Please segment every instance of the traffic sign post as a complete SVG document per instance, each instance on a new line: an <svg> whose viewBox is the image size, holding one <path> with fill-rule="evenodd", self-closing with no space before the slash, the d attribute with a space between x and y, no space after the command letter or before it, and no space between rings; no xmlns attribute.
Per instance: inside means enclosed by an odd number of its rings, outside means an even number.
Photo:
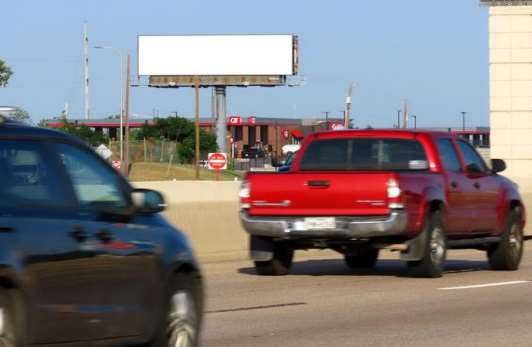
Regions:
<svg viewBox="0 0 532 347"><path fill-rule="evenodd" d="M219 178L220 170L225 170L227 167L227 154L225 153L215 152L217 153L209 153L208 156L208 162L207 160L209 170L215 170L216 174L216 181L219 181Z"/></svg>

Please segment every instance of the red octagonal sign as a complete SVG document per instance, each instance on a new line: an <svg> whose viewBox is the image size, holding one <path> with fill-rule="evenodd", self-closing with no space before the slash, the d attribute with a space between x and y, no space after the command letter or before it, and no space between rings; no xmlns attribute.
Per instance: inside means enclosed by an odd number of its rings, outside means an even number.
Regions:
<svg viewBox="0 0 532 347"><path fill-rule="evenodd" d="M211 170L222 170L226 169L227 165L227 154L225 153L209 153L208 156L208 168Z"/></svg>

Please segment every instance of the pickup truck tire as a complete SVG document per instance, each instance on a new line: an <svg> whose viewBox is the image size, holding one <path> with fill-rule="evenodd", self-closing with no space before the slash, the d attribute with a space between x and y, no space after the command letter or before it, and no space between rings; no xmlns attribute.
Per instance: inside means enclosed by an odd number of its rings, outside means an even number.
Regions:
<svg viewBox="0 0 532 347"><path fill-rule="evenodd" d="M423 258L418 261L410 261L406 264L413 270L413 276L433 278L441 277L444 269L447 251L446 239L444 230L441 221L441 216L439 211L433 211L428 217L423 230L427 235Z"/></svg>
<svg viewBox="0 0 532 347"><path fill-rule="evenodd" d="M510 214L508 220L505 230L499 243L491 248L487 250L488 259L491 269L496 270L506 270L513 271L518 269L521 261L523 250L523 231L521 225L519 212L517 210L513 210Z"/></svg>
<svg viewBox="0 0 532 347"><path fill-rule="evenodd" d="M344 257L345 264L352 269L364 269L373 268L378 260L379 250L372 248L368 248L354 254L346 254Z"/></svg>
<svg viewBox="0 0 532 347"><path fill-rule="evenodd" d="M21 345L25 345L23 342L23 331L24 321L15 290L0 289L0 347L15 347Z"/></svg>
<svg viewBox="0 0 532 347"><path fill-rule="evenodd" d="M273 242L272 240L273 244L273 258L268 261L255 261L255 268L258 275L277 276L285 275L289 273L292 264L294 253L294 249L289 246L286 242Z"/></svg>

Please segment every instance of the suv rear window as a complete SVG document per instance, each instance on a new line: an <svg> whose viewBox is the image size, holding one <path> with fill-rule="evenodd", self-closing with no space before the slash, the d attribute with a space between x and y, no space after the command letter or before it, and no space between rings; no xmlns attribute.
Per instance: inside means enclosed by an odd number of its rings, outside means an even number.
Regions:
<svg viewBox="0 0 532 347"><path fill-rule="evenodd" d="M312 142L305 152L302 160L300 169L304 171L318 170L321 171L331 171L335 170L342 171L409 170L407 171L426 169L423 164L424 162L426 166L426 156L422 146L417 140L400 139L366 138L347 138L343 139L335 139L319 140Z"/></svg>

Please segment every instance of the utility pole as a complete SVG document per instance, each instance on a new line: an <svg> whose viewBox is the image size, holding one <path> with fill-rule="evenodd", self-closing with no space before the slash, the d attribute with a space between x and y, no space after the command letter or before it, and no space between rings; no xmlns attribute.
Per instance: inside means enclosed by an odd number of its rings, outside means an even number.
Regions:
<svg viewBox="0 0 532 347"><path fill-rule="evenodd" d="M199 105L200 101L199 94L199 77L195 76L195 80L195 135L195 178L199 181L200 175L199 169L200 153L200 112Z"/></svg>
<svg viewBox="0 0 532 347"><path fill-rule="evenodd" d="M130 55L128 53L127 58L127 65L126 84L125 95L124 104L125 102L124 111L125 130L124 139L125 143L124 150L124 162L120 164L124 165L122 172L126 178L129 174L129 107L130 101L129 103L130 89L130 67L131 63L130 59Z"/></svg>
<svg viewBox="0 0 532 347"><path fill-rule="evenodd" d="M397 110L397 126L395 127L400 128L400 122L401 114L401 110Z"/></svg>
<svg viewBox="0 0 532 347"><path fill-rule="evenodd" d="M467 112L463 111L461 112L462 116L462 131L466 132L465 131L465 117Z"/></svg>
<svg viewBox="0 0 532 347"><path fill-rule="evenodd" d="M326 130L329 130L329 123L328 118L330 111L323 111L322 113L326 114L325 115Z"/></svg>
<svg viewBox="0 0 532 347"><path fill-rule="evenodd" d="M89 95L89 69L88 46L88 42L89 44L88 35L87 22L84 22L84 37L83 41L84 51L84 108L85 120L90 118Z"/></svg>

